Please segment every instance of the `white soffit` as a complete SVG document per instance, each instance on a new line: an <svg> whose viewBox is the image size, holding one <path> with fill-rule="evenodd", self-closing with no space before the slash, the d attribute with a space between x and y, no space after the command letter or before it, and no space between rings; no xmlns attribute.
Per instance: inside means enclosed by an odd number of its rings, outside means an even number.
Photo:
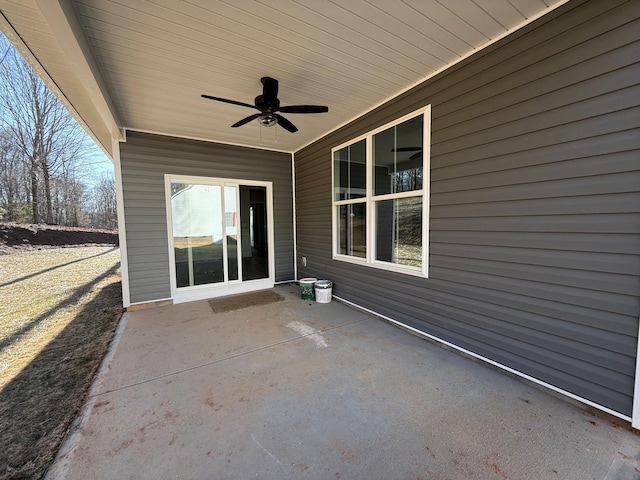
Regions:
<svg viewBox="0 0 640 480"><path fill-rule="evenodd" d="M114 110L114 118L126 129L290 152L295 151L383 103L566 2L561 0L246 0L71 0L84 35L77 44L87 46L93 57L84 65L97 67L99 77L84 93L65 88L74 72L60 71L61 78L51 75L71 104L82 95L96 96L96 85L101 85L111 98L93 99L98 112L105 112L106 104ZM293 135L280 128L264 128L255 121L236 129L229 126L257 110L201 99L201 93L253 104L254 97L262 92L261 76L271 76L279 80L281 105L316 104L329 106L329 113L305 115L285 114L300 130ZM54 50L30 39L38 36L14 2L0 0L0 9L47 72L49 64L62 64L61 53L66 47L59 34L70 31L55 24L61 20L48 18L53 35L63 48Z"/></svg>

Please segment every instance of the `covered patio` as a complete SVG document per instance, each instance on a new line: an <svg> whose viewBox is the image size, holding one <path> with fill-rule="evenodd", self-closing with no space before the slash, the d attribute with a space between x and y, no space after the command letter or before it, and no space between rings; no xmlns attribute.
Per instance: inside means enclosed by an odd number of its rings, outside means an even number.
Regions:
<svg viewBox="0 0 640 480"><path fill-rule="evenodd" d="M224 305L201 301L126 312L111 350L92 389L86 409L78 419L47 479L203 478L214 479L321 479L589 479L639 479L640 442L636 435L604 418L411 334L369 314L335 301L326 305L301 300L298 286L291 282L266 292L268 304L249 306L245 301Z"/></svg>
<svg viewBox="0 0 640 480"><path fill-rule="evenodd" d="M312 277L332 279L338 298L542 387L640 427L640 359L638 346L640 306L640 82L640 2L628 0L356 1L241 1L0 0L0 29L115 164L124 307L168 306L152 312L129 312L121 344L96 402L114 436L102 434L95 452L114 452L116 467L125 454L144 458L156 417L126 402L121 411L114 397L139 391L142 406L158 411L156 383L173 380L179 412L193 412L191 401L204 409L208 382L191 377L211 371L215 404L226 423L233 416L230 407L242 367L256 372L264 354L276 356L259 381L295 366L305 390L297 396L286 390L297 382L273 378L274 387L250 398L274 419L287 400L302 409L300 423L322 409L342 427L350 424L362 437L364 425L380 423L364 444L348 443L360 473L367 452L381 453L397 440L403 452L370 469L382 478L392 465L402 466L404 477L426 446L441 460L448 451L435 426L449 435L452 424L483 449L494 443L480 434L497 430L508 417L522 421L531 405L512 396L488 421L496 389L477 372L458 382L450 367L462 359L418 366L414 352L433 348L418 342L390 352L401 373L385 370L395 363L377 354L371 367L381 378L365 382L362 351L376 352L392 341L379 338L355 351L332 336L374 324L395 339L399 332L371 319L325 331L328 347L317 347L300 333L310 325L320 331L342 320L335 312L313 324L303 311L290 318L264 308L212 319L206 299L273 288L277 284ZM252 465L237 452L264 454L283 477L292 464L334 466L329 433L295 427L309 447L299 459L290 445L292 412L276 423L280 432L241 408L236 414L251 425L231 446L207 449L211 457L236 451L230 465ZM518 436L528 443L548 413L553 425L567 425L575 412L547 404ZM475 450L473 466L509 478L516 476L515 454L499 463L485 460L496 451ZM198 443L192 423L211 424L205 416L162 439L166 448ZM376 394L376 413L350 422L325 408L329 405L352 420L371 387ZM205 318L182 324L194 307L167 307L199 300ZM574 464L579 476L598 458L591 451ZM456 464L449 452L449 464L422 476L446 476ZM463 386L440 399L434 383ZM291 359L286 349L305 343L310 352ZM143 444L121 430L135 427L145 433ZM327 379L313 381L327 354ZM389 419L383 407L409 409ZM219 322L230 338L207 331ZM315 400L334 390L339 401ZM545 446L556 442L549 427ZM97 470L107 460L94 454ZM400 418L418 418L408 428ZM542 478L554 469L535 471Z"/></svg>

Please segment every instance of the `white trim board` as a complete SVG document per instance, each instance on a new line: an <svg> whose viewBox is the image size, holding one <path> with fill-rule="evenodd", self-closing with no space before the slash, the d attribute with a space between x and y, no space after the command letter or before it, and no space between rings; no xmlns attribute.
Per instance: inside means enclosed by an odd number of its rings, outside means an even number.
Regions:
<svg viewBox="0 0 640 480"><path fill-rule="evenodd" d="M114 172L116 192L116 201L118 229L121 269L120 267L123 303L123 307L127 308L131 305L130 296L130 287L128 261L127 246L126 223L125 219L123 187L119 141L116 139L112 139L112 159L114 166Z"/></svg>
<svg viewBox="0 0 640 480"><path fill-rule="evenodd" d="M640 429L640 318L639 320L638 333L638 337L636 356L636 364L634 386L633 402L632 411L632 427L636 429Z"/></svg>
<svg viewBox="0 0 640 480"><path fill-rule="evenodd" d="M296 188L295 165L295 154L291 152L291 167L292 201L293 241L293 246L294 278L297 282L298 277L297 252L297 231L296 208Z"/></svg>

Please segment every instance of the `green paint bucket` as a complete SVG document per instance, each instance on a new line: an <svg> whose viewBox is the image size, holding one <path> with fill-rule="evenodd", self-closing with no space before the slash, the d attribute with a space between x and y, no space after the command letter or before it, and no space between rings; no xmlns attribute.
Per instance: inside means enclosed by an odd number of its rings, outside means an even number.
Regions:
<svg viewBox="0 0 640 480"><path fill-rule="evenodd" d="M299 280L299 282L301 289L301 298L304 300L314 300L314 286L317 279L315 278L304 278Z"/></svg>

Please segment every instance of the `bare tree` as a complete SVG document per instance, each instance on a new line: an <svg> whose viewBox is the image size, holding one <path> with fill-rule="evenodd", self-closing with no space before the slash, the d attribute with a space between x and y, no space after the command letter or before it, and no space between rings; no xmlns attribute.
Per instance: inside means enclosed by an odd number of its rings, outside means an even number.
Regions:
<svg viewBox="0 0 640 480"><path fill-rule="evenodd" d="M115 183L114 177L105 173L100 177L94 186L90 195L91 199L91 226L98 228L113 230L117 228L117 209Z"/></svg>
<svg viewBox="0 0 640 480"><path fill-rule="evenodd" d="M87 138L81 128L65 108L20 55L11 47L3 36L0 40L0 51L7 49L0 67L0 127L9 133L19 158L21 158L29 172L30 184L29 190L33 223L54 223L54 194L52 190L52 179L74 170L67 167L71 164L79 164L88 147ZM67 183L74 179L66 178Z"/></svg>
<svg viewBox="0 0 640 480"><path fill-rule="evenodd" d="M53 198L53 215L54 223L69 226L85 226L89 224L89 215L86 210L86 203L88 199L86 186L74 177L57 177L52 180L52 189L55 194Z"/></svg>
<svg viewBox="0 0 640 480"><path fill-rule="evenodd" d="M28 173L10 135L5 129L0 132L0 217L6 221L19 222L29 221L29 191L27 183Z"/></svg>

